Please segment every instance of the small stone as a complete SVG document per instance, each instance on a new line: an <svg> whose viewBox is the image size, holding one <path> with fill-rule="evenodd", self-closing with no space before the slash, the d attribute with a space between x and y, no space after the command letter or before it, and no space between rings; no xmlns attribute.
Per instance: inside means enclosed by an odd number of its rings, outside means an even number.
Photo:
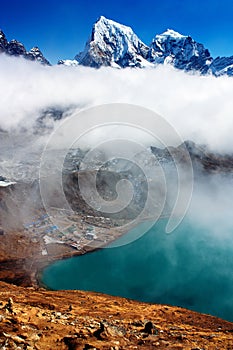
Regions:
<svg viewBox="0 0 233 350"><path fill-rule="evenodd" d="M96 330L93 334L98 340L102 340L102 336L101 335L104 331L105 327L104 329L104 325L101 321L100 323L100 325L99 329Z"/></svg>
<svg viewBox="0 0 233 350"><path fill-rule="evenodd" d="M145 325L143 331L144 332L148 334L158 335L156 334L158 334L158 330L157 329L151 321L148 321Z"/></svg>
<svg viewBox="0 0 233 350"><path fill-rule="evenodd" d="M89 349L93 350L97 350L95 347L90 344L85 344L84 349L85 350L89 350Z"/></svg>
<svg viewBox="0 0 233 350"><path fill-rule="evenodd" d="M5 306L5 309L11 313L13 313L13 305L14 303L12 298L10 297L8 300L8 301Z"/></svg>
<svg viewBox="0 0 233 350"><path fill-rule="evenodd" d="M29 339L32 341L36 341L40 340L40 336L37 334L30 334L32 335L28 336L28 340Z"/></svg>
<svg viewBox="0 0 233 350"><path fill-rule="evenodd" d="M118 341L114 341L112 342L116 345L120 345L120 342Z"/></svg>
<svg viewBox="0 0 233 350"><path fill-rule="evenodd" d="M16 335L14 335L8 334L3 332L3 335L7 338L11 339L15 342L19 344L25 343L25 340L22 338Z"/></svg>

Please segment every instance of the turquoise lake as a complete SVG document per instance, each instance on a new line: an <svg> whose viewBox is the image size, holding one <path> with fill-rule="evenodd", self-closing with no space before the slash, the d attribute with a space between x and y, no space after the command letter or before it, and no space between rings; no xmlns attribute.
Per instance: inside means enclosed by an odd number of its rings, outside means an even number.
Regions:
<svg viewBox="0 0 233 350"><path fill-rule="evenodd" d="M172 234L165 234L166 220L159 220L149 231L140 238L129 244L113 248L106 248L80 256L56 262L47 267L43 272L41 280L47 287L55 290L68 289L76 289L106 293L112 295L121 296L146 302L167 304L179 306L220 317L233 322L233 244L231 240L223 242L211 234L210 230L185 220ZM136 230L127 234L133 236L136 231L140 232L140 225ZM119 239L118 243L124 242L124 237Z"/></svg>

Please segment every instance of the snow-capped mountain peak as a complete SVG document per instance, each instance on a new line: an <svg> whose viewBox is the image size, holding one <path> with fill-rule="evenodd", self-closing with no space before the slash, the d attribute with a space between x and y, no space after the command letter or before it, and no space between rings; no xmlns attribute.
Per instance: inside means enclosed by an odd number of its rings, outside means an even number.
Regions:
<svg viewBox="0 0 233 350"><path fill-rule="evenodd" d="M193 70L200 71L202 74L207 72L212 61L212 57L211 57L209 52L202 44L195 41L189 36L183 35L171 29L169 29L161 34L155 36L150 47L150 51L149 56L150 61L155 63L167 63L172 64L175 68L182 69L188 71Z"/></svg>
<svg viewBox="0 0 233 350"><path fill-rule="evenodd" d="M127 38L132 40L136 36L131 28L127 26L121 24L112 20L108 19L103 16L101 16L96 22L93 27L93 29L94 39L100 42L103 40L103 35L105 34L111 36L109 35L120 34L126 36Z"/></svg>
<svg viewBox="0 0 233 350"><path fill-rule="evenodd" d="M8 42L6 37L3 31L1 29L0 31L0 53L4 53L11 56L20 56L33 61L38 61L43 64L47 65L51 65L50 64L45 58L39 48L37 47L32 48L31 50L27 52L27 51L22 43L14 39Z"/></svg>
<svg viewBox="0 0 233 350"><path fill-rule="evenodd" d="M40 49L37 46L30 49L30 51L26 53L26 58L33 60L35 60L41 63L46 65L50 65L49 61L44 57Z"/></svg>
<svg viewBox="0 0 233 350"><path fill-rule="evenodd" d="M109 66L121 68L124 67L144 67L152 65L147 60L147 56L150 48L144 44L137 36L130 27L118 23L114 21L101 16L93 26L92 32L91 36L86 45L84 51L77 55L75 58L80 64L97 68L101 66Z"/></svg>
<svg viewBox="0 0 233 350"><path fill-rule="evenodd" d="M179 39L188 37L184 35L183 35L176 31L172 29L167 29L166 31L159 35L156 35L157 40L162 40L164 38L171 37L169 38Z"/></svg>

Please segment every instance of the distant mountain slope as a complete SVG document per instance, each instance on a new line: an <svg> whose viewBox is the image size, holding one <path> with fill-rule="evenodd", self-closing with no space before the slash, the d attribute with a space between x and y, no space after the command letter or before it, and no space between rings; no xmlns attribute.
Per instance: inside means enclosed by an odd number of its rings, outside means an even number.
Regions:
<svg viewBox="0 0 233 350"><path fill-rule="evenodd" d="M11 56L21 56L25 58L33 61L37 61L45 65L50 65L49 61L44 57L42 53L38 47L34 47L29 51L27 52L23 44L20 42L16 40L11 40L9 43L3 31L1 29L0 31L0 53L4 53Z"/></svg>

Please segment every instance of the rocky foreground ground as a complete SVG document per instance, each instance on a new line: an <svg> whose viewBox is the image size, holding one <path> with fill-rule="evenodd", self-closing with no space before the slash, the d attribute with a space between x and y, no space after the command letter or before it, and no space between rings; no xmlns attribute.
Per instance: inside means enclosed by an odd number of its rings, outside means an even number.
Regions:
<svg viewBox="0 0 233 350"><path fill-rule="evenodd" d="M94 349L118 350L122 349L190 349L194 350L207 349L233 349L233 324L214 317L200 314L176 307L141 303L125 299L90 292L70 291L49 291L42 289L20 287L0 281L0 349L25 349L29 350L36 349L48 349L52 350L59 349L69 350Z"/></svg>

